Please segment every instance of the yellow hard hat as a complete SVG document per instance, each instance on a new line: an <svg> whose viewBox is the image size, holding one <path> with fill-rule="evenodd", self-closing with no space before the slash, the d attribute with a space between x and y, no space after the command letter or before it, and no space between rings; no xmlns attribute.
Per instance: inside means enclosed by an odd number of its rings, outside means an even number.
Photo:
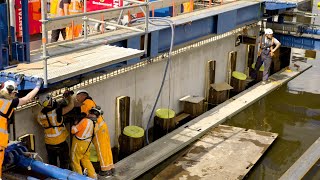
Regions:
<svg viewBox="0 0 320 180"><path fill-rule="evenodd" d="M46 107L50 104L51 101L52 103L52 96L49 94L43 94L45 95L41 95L39 98L39 102L41 106Z"/></svg>

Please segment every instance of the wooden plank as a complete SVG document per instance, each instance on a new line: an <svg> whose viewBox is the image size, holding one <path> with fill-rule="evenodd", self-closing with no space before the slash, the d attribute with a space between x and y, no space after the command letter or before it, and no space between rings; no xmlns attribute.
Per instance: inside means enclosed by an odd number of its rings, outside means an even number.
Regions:
<svg viewBox="0 0 320 180"><path fill-rule="evenodd" d="M191 116L189 115L191 114L183 113L181 114L180 114L174 118L177 125L180 121L181 121Z"/></svg>
<svg viewBox="0 0 320 180"><path fill-rule="evenodd" d="M320 138L318 138L307 150L288 170L281 176L280 180L281 180L302 179L304 176L320 158Z"/></svg>
<svg viewBox="0 0 320 180"><path fill-rule="evenodd" d="M247 130L243 128L221 125L210 131L189 148L186 153L177 158L174 162L170 164L164 169L154 178L155 180L166 179L242 179L246 175L267 149L274 141L279 134L252 130Z"/></svg>
<svg viewBox="0 0 320 180"><path fill-rule="evenodd" d="M43 64L41 63L33 63L31 64L18 64L16 68L17 70L21 70L36 69L43 69Z"/></svg>
<svg viewBox="0 0 320 180"><path fill-rule="evenodd" d="M300 68L301 67L299 71L285 72L284 70L273 75L270 77L275 77L276 81L263 85L257 84L210 110L165 136L143 148L137 152L115 164L116 171L115 178L120 179L134 179L182 149L202 136L213 127L222 123L227 119L233 116L268 94L277 89L283 84L297 76L311 67L313 66L299 61Z"/></svg>
<svg viewBox="0 0 320 180"><path fill-rule="evenodd" d="M126 96L121 96L116 98L116 131L115 144L117 148L119 144L118 140L123 131L123 130L125 127L130 125L130 97Z"/></svg>

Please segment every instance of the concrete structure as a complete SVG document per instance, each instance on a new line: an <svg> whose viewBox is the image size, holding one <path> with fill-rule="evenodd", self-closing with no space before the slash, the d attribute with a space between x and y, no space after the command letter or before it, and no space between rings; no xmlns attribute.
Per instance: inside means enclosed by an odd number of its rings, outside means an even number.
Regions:
<svg viewBox="0 0 320 180"><path fill-rule="evenodd" d="M195 95L204 96L205 90L205 72L207 61L212 60L216 60L217 64L216 73L216 82L224 82L226 78L227 63L229 52L234 51L238 51L237 63L236 70L244 73L246 57L246 45L235 46L236 37L242 30L241 28L218 36L213 36L207 39L186 47L178 49L172 57L172 63L170 69L170 73L165 83L161 98L157 107L169 107L178 112L182 111L182 106L179 101L180 98L188 94ZM160 60L161 61L150 63L141 63L139 68L134 68L140 65L132 65L133 70L117 75L106 80L91 84L85 88L90 94L96 102L105 112L104 116L108 124L110 133L112 146L114 145L115 129L115 103L116 97L125 95L131 97L131 123L145 128L161 82L166 61ZM45 154L42 128L38 125L33 116L38 111L36 107L18 110L16 113L16 131L17 137L26 133L34 133L36 137L36 150L45 158ZM258 32L258 26L248 30L249 34L253 35Z"/></svg>

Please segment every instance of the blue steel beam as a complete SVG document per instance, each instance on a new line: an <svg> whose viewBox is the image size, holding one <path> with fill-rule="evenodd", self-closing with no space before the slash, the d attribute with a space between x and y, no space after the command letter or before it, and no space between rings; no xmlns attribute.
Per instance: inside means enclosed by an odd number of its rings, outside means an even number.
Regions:
<svg viewBox="0 0 320 180"><path fill-rule="evenodd" d="M320 39L316 39L307 37L299 37L290 35L280 34L275 34L275 37L280 41L282 46L298 48L312 50L320 50Z"/></svg>
<svg viewBox="0 0 320 180"><path fill-rule="evenodd" d="M22 23L23 37L23 42L25 46L25 49L22 50L23 58L24 56L23 60L27 62L30 62L30 44L29 21L28 1L29 0L21 0L22 10Z"/></svg>
<svg viewBox="0 0 320 180"><path fill-rule="evenodd" d="M269 1L267 1L265 2L266 10L286 10L290 9L295 8L297 7L297 3L285 2Z"/></svg>

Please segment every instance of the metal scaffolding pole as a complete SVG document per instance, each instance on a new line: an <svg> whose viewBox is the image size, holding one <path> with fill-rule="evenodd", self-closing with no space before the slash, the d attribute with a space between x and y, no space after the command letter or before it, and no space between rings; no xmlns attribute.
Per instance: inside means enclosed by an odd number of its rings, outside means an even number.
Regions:
<svg viewBox="0 0 320 180"><path fill-rule="evenodd" d="M135 31L140 32L144 32L146 31L137 28L131 27L120 25L117 24L104 21L102 21L90 18L86 18L86 20L99 23L104 23L104 24L113 26L121 28Z"/></svg>
<svg viewBox="0 0 320 180"><path fill-rule="evenodd" d="M148 33L149 29L148 31L149 16L149 0L146 0L147 5L146 5L145 20L145 33L144 42L144 46L145 56L147 56L148 46Z"/></svg>
<svg viewBox="0 0 320 180"><path fill-rule="evenodd" d="M47 79L48 79L47 74L47 59L48 59L46 46L47 40L47 34L46 23L48 22L47 19L47 0L41 0L41 14L42 32L42 55L44 70L44 87L47 87L48 84Z"/></svg>
<svg viewBox="0 0 320 180"><path fill-rule="evenodd" d="M83 22L84 26L84 40L86 43L87 39L87 19L85 15L84 18L84 24ZM84 0L84 14L88 13L87 12L87 0Z"/></svg>
<svg viewBox="0 0 320 180"><path fill-rule="evenodd" d="M84 28L83 26L84 32L83 41L86 42L88 41L88 37L87 30L88 21L91 21L111 25L117 27L134 31L144 33L145 37L144 42L144 52L147 56L148 40L148 34L149 12L149 0L144 1L146 2L141 2L134 0L126 0L136 4L120 7L121 8L116 8L103 10L91 12L87 12L87 0L84 0L84 13L80 14L64 16L60 16L53 18L47 18L47 0L41 0L41 10L42 20L41 18L42 26L42 54L41 58L43 61L44 71L44 86L47 87L48 83L47 61L49 58L47 51L47 35L48 25L51 26L47 23L67 19L73 17L82 17ZM90 18L87 16L103 13L109 12L116 11L120 9L122 10L119 17L118 22L123 14L123 10L136 7L140 7L140 8L144 6L146 6L146 10L145 17L146 17L145 24L145 29L143 30L137 28L124 26L115 23L111 23ZM79 50L84 49L90 47L101 44L103 43L99 42L98 43L94 43L90 45L78 48L75 49ZM64 54L66 52L53 53L49 56L56 56Z"/></svg>

